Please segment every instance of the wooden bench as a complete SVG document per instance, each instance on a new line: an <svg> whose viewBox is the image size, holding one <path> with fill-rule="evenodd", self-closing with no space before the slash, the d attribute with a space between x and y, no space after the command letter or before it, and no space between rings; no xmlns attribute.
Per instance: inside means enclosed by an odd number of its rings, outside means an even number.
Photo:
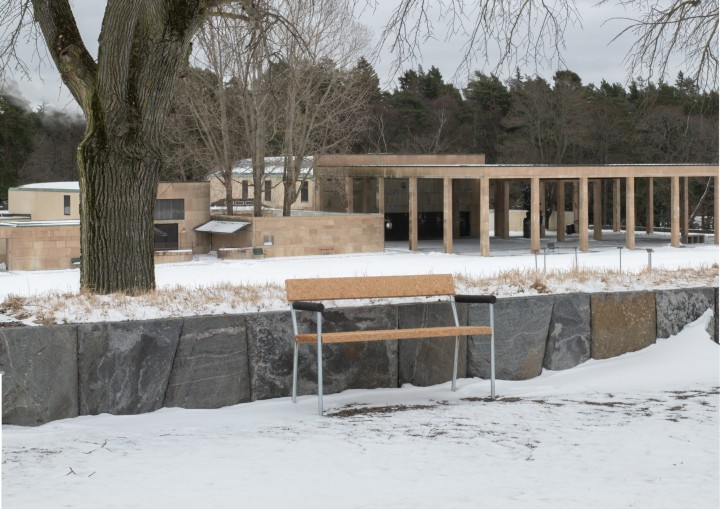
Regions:
<svg viewBox="0 0 720 509"><path fill-rule="evenodd" d="M456 391L459 336L478 335L491 335L491 396L495 399L494 318L493 304L497 301L495 296L468 295L456 295L453 278L450 274L438 275L328 278L316 279L291 279L285 281L287 298L291 305L294 335L292 399L296 403L297 394L298 348L300 343L316 343L318 350L317 361L318 383L318 414L323 415L322 344L333 343L429 338L455 337L455 347L451 390ZM402 329L353 331L322 333L322 317L325 307L321 301L353 299L385 299L422 296L427 297L444 297L450 305L454 323L439 327L426 327ZM490 326L460 326L455 302L490 304ZM316 331L312 333L298 333L297 311L316 312Z"/></svg>

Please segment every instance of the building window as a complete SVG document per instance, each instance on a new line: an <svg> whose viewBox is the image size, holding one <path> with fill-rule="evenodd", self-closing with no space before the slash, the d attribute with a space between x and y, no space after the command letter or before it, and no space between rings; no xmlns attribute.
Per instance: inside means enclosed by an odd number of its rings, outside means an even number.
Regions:
<svg viewBox="0 0 720 509"><path fill-rule="evenodd" d="M272 197L271 198L272 189L272 185L270 180L265 180L264 196L264 200L267 201L271 201Z"/></svg>
<svg viewBox="0 0 720 509"><path fill-rule="evenodd" d="M155 220L180 220L184 219L184 199L157 199L156 201Z"/></svg>
<svg viewBox="0 0 720 509"><path fill-rule="evenodd" d="M248 199L249 189L249 185L247 180L243 180L242 183L242 197L243 201Z"/></svg>
<svg viewBox="0 0 720 509"><path fill-rule="evenodd" d="M300 198L301 202L306 203L309 201L309 185L308 181L303 181L301 185L300 192Z"/></svg>
<svg viewBox="0 0 720 509"><path fill-rule="evenodd" d="M64 195L63 200L64 198L64 215L71 215L70 195Z"/></svg>
<svg viewBox="0 0 720 509"><path fill-rule="evenodd" d="M154 250L178 250L178 223L171 223L169 224L155 224L154 229L155 233L154 238Z"/></svg>

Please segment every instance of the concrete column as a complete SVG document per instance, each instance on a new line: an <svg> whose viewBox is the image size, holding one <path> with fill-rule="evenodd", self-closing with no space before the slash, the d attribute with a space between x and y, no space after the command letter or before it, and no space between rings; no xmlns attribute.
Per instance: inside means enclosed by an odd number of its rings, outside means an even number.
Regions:
<svg viewBox="0 0 720 509"><path fill-rule="evenodd" d="M362 177L362 213L370 213L370 183L368 177Z"/></svg>
<svg viewBox="0 0 720 509"><path fill-rule="evenodd" d="M443 178L443 227L444 252L449 254L452 253L453 247L453 215L452 192L452 178Z"/></svg>
<svg viewBox="0 0 720 509"><path fill-rule="evenodd" d="M504 209L502 199L502 188L500 180L495 180L494 191L494 237L502 237L503 233L502 227L503 221L502 215ZM481 202L482 200L482 181L481 183Z"/></svg>
<svg viewBox="0 0 720 509"><path fill-rule="evenodd" d="M680 177L680 226L681 242L686 243L689 232L689 214L688 191L688 177Z"/></svg>
<svg viewBox="0 0 720 509"><path fill-rule="evenodd" d="M413 177L408 179L408 186L409 204L408 208L409 214L409 249L412 251L418 251L418 179Z"/></svg>
<svg viewBox="0 0 720 509"><path fill-rule="evenodd" d="M593 220L594 228L594 240L602 240L602 180L597 180L593 182L593 204L594 210L593 214L594 218Z"/></svg>
<svg viewBox="0 0 720 509"><path fill-rule="evenodd" d="M531 251L539 251L540 247L540 227L539 223L540 219L540 183L539 178L531 178L531 213L530 217L531 235L531 246L530 244Z"/></svg>
<svg viewBox="0 0 720 509"><path fill-rule="evenodd" d="M509 239L510 237L510 181L506 180L501 181L503 200L502 198L503 206L503 225L502 223L503 237L505 239Z"/></svg>
<svg viewBox="0 0 720 509"><path fill-rule="evenodd" d="M489 213L490 209L489 205L490 201L489 192L489 180L486 176L479 179L480 191L480 222L479 226L480 232L480 256L490 256L490 236ZM497 205L495 211L497 217L498 210Z"/></svg>
<svg viewBox="0 0 720 509"><path fill-rule="evenodd" d="M647 194L646 223L646 234L650 235L650 234L654 233L654 180L651 176L648 180Z"/></svg>
<svg viewBox="0 0 720 509"><path fill-rule="evenodd" d="M542 219L540 227L540 237L545 239L546 235L546 231L547 217L545 217L546 213L546 189L545 182L541 181L540 184L539 199L540 197L540 212Z"/></svg>
<svg viewBox="0 0 720 509"><path fill-rule="evenodd" d="M385 211L385 181L384 177L378 177L377 180L377 199L376 197L377 203L378 213L384 215Z"/></svg>
<svg viewBox="0 0 720 509"><path fill-rule="evenodd" d="M555 185L556 189L556 212L557 218L556 222L557 238L558 241L565 241L565 185L565 181L556 181Z"/></svg>
<svg viewBox="0 0 720 509"><path fill-rule="evenodd" d="M345 177L345 192L347 200L347 204L346 211L348 213L354 213L354 194L353 177Z"/></svg>
<svg viewBox="0 0 720 509"><path fill-rule="evenodd" d="M315 184L314 188L315 190L315 203L314 210L321 211L325 209L323 201L323 187L322 183L323 179L317 175L314 182Z"/></svg>
<svg viewBox="0 0 720 509"><path fill-rule="evenodd" d="M612 199L613 207L613 232L620 232L621 228L621 209L620 196L621 192L620 183L620 179L614 179L613 184L613 201Z"/></svg>
<svg viewBox="0 0 720 509"><path fill-rule="evenodd" d="M635 249L635 182L634 177L630 176L626 178L626 249Z"/></svg>
<svg viewBox="0 0 720 509"><path fill-rule="evenodd" d="M717 175L714 178L714 214L713 218L714 230L714 243L719 245L720 241L719 229L720 203L720 188L719 190L720 179Z"/></svg>
<svg viewBox="0 0 720 509"><path fill-rule="evenodd" d="M670 208L671 230L671 247L680 247L680 186L679 177L673 176L671 179L671 204Z"/></svg>
<svg viewBox="0 0 720 509"><path fill-rule="evenodd" d="M587 177L581 177L577 185L578 189L579 229L579 250L586 253L589 249L588 240L589 209L588 196L588 181Z"/></svg>

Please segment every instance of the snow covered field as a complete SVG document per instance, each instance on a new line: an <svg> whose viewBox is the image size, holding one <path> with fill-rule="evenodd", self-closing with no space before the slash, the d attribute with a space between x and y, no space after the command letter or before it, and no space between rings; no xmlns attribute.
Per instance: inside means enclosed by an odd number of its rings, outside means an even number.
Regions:
<svg viewBox="0 0 720 509"><path fill-rule="evenodd" d="M451 393L448 384L432 387L348 391L324 398L329 417L316 417L316 399L306 395L294 406L288 398L244 404L217 410L166 409L139 416L87 416L50 423L36 428L4 426L3 507L28 509L71 508L322 508L579 508L717 508L719 504L720 447L718 437L719 348L704 331L711 311L673 338L661 339L648 349L601 361L592 360L565 372L545 372L536 379L517 382L498 381L499 401L488 402L489 382L477 379L460 380L458 393Z"/></svg>

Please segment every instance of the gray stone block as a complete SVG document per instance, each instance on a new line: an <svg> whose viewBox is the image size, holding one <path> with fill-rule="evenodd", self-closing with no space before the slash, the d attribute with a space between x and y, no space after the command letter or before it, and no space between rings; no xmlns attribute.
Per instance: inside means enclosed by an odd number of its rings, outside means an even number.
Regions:
<svg viewBox="0 0 720 509"><path fill-rule="evenodd" d="M592 337L591 356L595 359L603 359L613 357L644 348L654 343L656 339L656 308L654 291L591 294L591 317Z"/></svg>
<svg viewBox="0 0 720 509"><path fill-rule="evenodd" d="M183 319L165 319L139 322L126 322L78 325L78 348L80 415L92 415L101 413L122 414L137 414L156 410L162 407L183 323Z"/></svg>
<svg viewBox="0 0 720 509"><path fill-rule="evenodd" d="M500 379L513 380L522 380L539 376L542 371L549 325L552 312L553 296L533 296L527 297L498 299L495 305L495 325L496 377ZM471 336L468 340L468 376L490 378L490 336ZM489 306L485 304L474 304L469 306L468 325L489 325Z"/></svg>
<svg viewBox="0 0 720 509"><path fill-rule="evenodd" d="M250 400L250 387L245 319L245 315L225 315L223 316L191 317L185 318L166 393L163 406L168 407L197 408L218 408L245 402Z"/></svg>
<svg viewBox="0 0 720 509"><path fill-rule="evenodd" d="M428 386L443 383L452 379L455 344L455 337L442 338L410 339L399 341L399 384L409 383L418 386ZM398 306L398 328L435 327L455 324L450 304L446 302L411 304ZM465 378L467 369L467 337L459 337L458 378ZM458 306L459 321L462 326L467 323L467 306Z"/></svg>
<svg viewBox="0 0 720 509"><path fill-rule="evenodd" d="M290 311L248 315L247 320L251 386L251 396L253 400L290 396L292 385L293 332ZM324 393L329 394L353 388L397 387L397 370L397 341L372 341L323 345L323 377ZM339 308L326 310L323 316L323 331L328 332L397 328L397 309L394 305L358 308ZM317 365L316 346L312 344L301 344L299 348L298 394L315 394L317 390ZM300 332L310 332L315 330L315 313L298 312Z"/></svg>
<svg viewBox="0 0 720 509"><path fill-rule="evenodd" d="M590 359L591 340L590 296L586 294L567 294L565 295L555 295L549 329L543 367L550 370L562 370L574 367Z"/></svg>
<svg viewBox="0 0 720 509"><path fill-rule="evenodd" d="M3 398L2 419L4 424L25 425L38 425L54 420L73 417L79 414L78 393L77 345L77 331L75 326L52 326L48 327L32 327L0 328L0 369L5 373L2 380Z"/></svg>
<svg viewBox="0 0 720 509"><path fill-rule="evenodd" d="M714 292L713 288L694 288L690 289L683 289L661 290L655 292L657 319L657 338L666 338L678 333L688 324L698 319L708 309L716 310ZM708 323L708 332L713 340L716 340L714 323Z"/></svg>

